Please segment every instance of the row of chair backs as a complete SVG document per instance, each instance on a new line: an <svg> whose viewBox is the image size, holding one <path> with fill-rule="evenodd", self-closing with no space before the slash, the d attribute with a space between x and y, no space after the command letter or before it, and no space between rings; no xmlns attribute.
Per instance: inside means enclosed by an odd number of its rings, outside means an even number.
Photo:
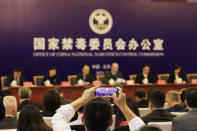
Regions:
<svg viewBox="0 0 197 131"><path fill-rule="evenodd" d="M38 86L42 85L42 80L43 82L44 75L41 75L37 76L33 76L34 84ZM71 84L75 84L77 81L77 75L68 75L68 80ZM159 81L160 80L165 80L167 82L169 78L170 74L159 74L157 76ZM197 79L197 73L192 73L194 74L187 74L187 78L190 83L192 79ZM2 76L1 79L1 86L4 87L5 87L5 82L7 78L7 76ZM103 83L104 83L105 79L104 80L104 75L97 75L96 78ZM129 75L130 80L135 80L137 75L135 74L131 74L133 75Z"/></svg>

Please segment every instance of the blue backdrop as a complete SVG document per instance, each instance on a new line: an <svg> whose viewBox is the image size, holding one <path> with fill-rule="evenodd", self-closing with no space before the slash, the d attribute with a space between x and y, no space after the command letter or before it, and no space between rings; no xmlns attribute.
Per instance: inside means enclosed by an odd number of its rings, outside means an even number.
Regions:
<svg viewBox="0 0 197 131"><path fill-rule="evenodd" d="M146 63L151 65L152 71L153 74L164 73L168 73L172 71L174 64L181 64L185 73L197 72L197 64L196 60L197 54L196 50L197 48L197 4L193 4L170 2L146 2L148 3L117 0L69 0L60 0L56 1L44 0L33 0L29 1L23 0L18 1L8 0L1 0L0 5L0 59L1 65L0 76L11 74L12 70L15 66L21 66L25 75L30 82L33 75L37 75L46 74L50 65L56 65L62 80L67 80L67 75L79 73L83 64L90 64L93 72L98 71L97 73L104 70L103 66L107 66L113 62L117 62L120 63L120 69L126 79L128 79L128 75L138 73L141 71L141 65ZM111 38L112 40L114 49L108 52L135 52L127 50L123 51L119 51L115 50L115 42L120 38L127 42L133 38L138 42L139 46L137 52L162 52L164 56L126 56L116 57L110 56L100 57L96 56L92 57L84 56L78 57L74 56L66 57L41 57L43 56L36 57L32 55L36 52L67 52L60 50L50 51L46 49L45 51L35 51L33 41L34 37L40 37L45 38L46 45L49 38L57 38L60 40L59 45L61 45L61 40L64 38L71 38L75 41L76 39L81 37L86 39L88 43L90 38L99 38L100 42L105 38ZM97 9L105 9L112 15L113 21L113 25L111 30L107 34L99 35L93 32L89 25L89 18L91 13ZM142 51L140 43L141 43L143 39L149 39L153 45L152 41L158 38L164 40L163 45L164 51ZM73 52L91 52L89 49L82 51L74 49ZM107 51L98 50L93 52L107 52ZM99 64L101 68L95 68ZM151 50L153 47L151 44Z"/></svg>

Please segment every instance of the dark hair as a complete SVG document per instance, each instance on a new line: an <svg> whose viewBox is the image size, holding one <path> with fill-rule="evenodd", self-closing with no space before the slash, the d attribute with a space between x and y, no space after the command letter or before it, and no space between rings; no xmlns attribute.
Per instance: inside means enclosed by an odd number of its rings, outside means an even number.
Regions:
<svg viewBox="0 0 197 131"><path fill-rule="evenodd" d="M146 93L144 89L137 89L135 92L135 96L141 98L142 99L146 97Z"/></svg>
<svg viewBox="0 0 197 131"><path fill-rule="evenodd" d="M59 94L54 89L50 89L45 93L43 101L43 104L45 111L55 112L61 105L61 100Z"/></svg>
<svg viewBox="0 0 197 131"><path fill-rule="evenodd" d="M127 120L126 119L123 114L122 112L117 105L114 105L114 114L116 115L115 122L115 126L116 128L120 126L118 125L122 124L120 123ZM126 100L126 102L129 108L138 116L139 116L139 111L137 106L135 102L132 98L128 97Z"/></svg>
<svg viewBox="0 0 197 131"><path fill-rule="evenodd" d="M84 106L83 110L84 118L84 122L86 127L88 131L106 131L106 130L109 126L110 123L112 119L112 108L109 102L100 97L97 97L91 100Z"/></svg>
<svg viewBox="0 0 197 131"><path fill-rule="evenodd" d="M52 66L48 69L51 70L56 70L58 69L54 66Z"/></svg>
<svg viewBox="0 0 197 131"><path fill-rule="evenodd" d="M186 95L186 91L182 91L181 95L180 96L182 104L183 103L185 102Z"/></svg>
<svg viewBox="0 0 197 131"><path fill-rule="evenodd" d="M142 127L139 131L162 131L162 130L156 127L146 126Z"/></svg>
<svg viewBox="0 0 197 131"><path fill-rule="evenodd" d="M163 108L163 107L165 103L165 96L163 92L159 90L155 90L151 92L149 96L149 101L157 108Z"/></svg>
<svg viewBox="0 0 197 131"><path fill-rule="evenodd" d="M145 63L142 67L143 70L145 67L149 67L150 69L150 65L146 64Z"/></svg>
<svg viewBox="0 0 197 131"><path fill-rule="evenodd" d="M174 71L178 69L181 69L181 66L178 64L177 63L174 67L174 68L173 72Z"/></svg>
<svg viewBox="0 0 197 131"><path fill-rule="evenodd" d="M189 106L189 107L193 108L197 108L197 88L189 88L186 92L186 99Z"/></svg>
<svg viewBox="0 0 197 131"><path fill-rule="evenodd" d="M0 92L0 121L5 118L5 109L3 103L3 95L1 91Z"/></svg>
<svg viewBox="0 0 197 131"><path fill-rule="evenodd" d="M26 106L21 110L19 115L17 131L52 131L52 129L45 124L39 109L32 105L28 105Z"/></svg>
<svg viewBox="0 0 197 131"><path fill-rule="evenodd" d="M22 71L21 67L16 67L12 70L15 72L22 72Z"/></svg>

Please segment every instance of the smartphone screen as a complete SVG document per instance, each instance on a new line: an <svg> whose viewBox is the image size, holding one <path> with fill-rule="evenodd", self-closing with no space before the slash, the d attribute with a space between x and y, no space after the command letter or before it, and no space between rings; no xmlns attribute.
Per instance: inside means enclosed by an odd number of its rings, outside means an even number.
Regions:
<svg viewBox="0 0 197 131"><path fill-rule="evenodd" d="M95 96L111 96L115 93L117 93L117 88L97 88L95 92Z"/></svg>

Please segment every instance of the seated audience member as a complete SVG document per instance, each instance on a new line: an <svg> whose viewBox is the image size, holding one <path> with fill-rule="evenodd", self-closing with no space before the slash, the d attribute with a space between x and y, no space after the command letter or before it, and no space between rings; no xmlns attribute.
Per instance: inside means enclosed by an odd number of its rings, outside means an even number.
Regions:
<svg viewBox="0 0 197 131"><path fill-rule="evenodd" d="M144 89L137 89L135 93L136 100L136 104L138 108L148 108L148 101L146 99L146 93Z"/></svg>
<svg viewBox="0 0 197 131"><path fill-rule="evenodd" d="M79 98L73 102L71 104L62 106L61 108L57 110L55 115L53 116L52 121L53 130L56 131L71 131L69 124L70 119L74 116L75 111L77 111L80 107L84 105L83 112L84 118L83 116L83 121L86 131L107 131L112 123L112 113L113 113L111 104L107 101L105 100L101 97L96 97L95 99L95 93L96 87L94 87L84 91L83 95ZM140 129L141 127L145 125L143 121L132 112L129 108L126 103L126 97L121 88L119 88L119 95L114 94L112 98L114 99L114 103L118 106L123 113L125 117L128 122L129 127L131 131L136 131Z"/></svg>
<svg viewBox="0 0 197 131"><path fill-rule="evenodd" d="M143 73L137 74L135 81L135 83L144 84L154 83L154 78L153 77L150 73L150 66L146 64L145 65L144 64L142 68L142 72Z"/></svg>
<svg viewBox="0 0 197 131"><path fill-rule="evenodd" d="M189 88L186 92L186 102L191 109L187 114L180 116L177 117L173 120L172 125L172 131L191 131L189 130L193 131L197 129L197 123L196 125L197 117L197 88Z"/></svg>
<svg viewBox="0 0 197 131"><path fill-rule="evenodd" d="M113 131L129 131L129 129L128 122L127 122L125 117L124 116L124 115L118 107L117 105L114 105L114 114L116 115L115 120L115 128L117 128ZM133 99L131 98L127 98L126 101L126 103L130 109L131 110L138 116L139 116L139 111Z"/></svg>
<svg viewBox="0 0 197 131"><path fill-rule="evenodd" d="M185 107L186 108L187 107L185 103L186 93L186 89L184 88L182 89L181 89L179 93L180 93L181 105Z"/></svg>
<svg viewBox="0 0 197 131"><path fill-rule="evenodd" d="M82 121L83 117L83 106L81 107L80 108L77 112L78 114L78 119L77 120L70 123L70 126L73 131L85 131L85 128Z"/></svg>
<svg viewBox="0 0 197 131"><path fill-rule="evenodd" d="M23 84L26 80L25 76L22 75L22 69L19 67L15 67L13 71L13 74L8 76L5 82L5 86L7 87L12 86L23 86Z"/></svg>
<svg viewBox="0 0 197 131"><path fill-rule="evenodd" d="M156 127L146 126L142 127L139 131L162 131L162 130Z"/></svg>
<svg viewBox="0 0 197 131"><path fill-rule="evenodd" d="M78 74L77 77L77 83L83 85L81 84L85 85L92 84L92 82L96 79L94 77L90 72L90 67L88 65L84 65L82 69L82 73Z"/></svg>
<svg viewBox="0 0 197 131"><path fill-rule="evenodd" d="M50 67L49 72L49 74L45 76L42 82L42 85L49 86L57 85L61 85L61 80L60 80L58 75L57 74L57 70L55 66L51 66L53 67Z"/></svg>
<svg viewBox="0 0 197 131"><path fill-rule="evenodd" d="M164 109L163 109L165 102L165 97L164 93L158 90L154 90L156 91L152 91L149 96L149 107L152 111L152 112L142 118L145 123L154 122L163 122L172 121L175 116L169 113L169 112Z"/></svg>
<svg viewBox="0 0 197 131"><path fill-rule="evenodd" d="M111 70L112 71L106 71L105 74L105 84L111 84L112 85L116 83L116 82L119 78L122 79L123 79L122 74L123 73L119 72L119 64L117 63L112 63Z"/></svg>
<svg viewBox="0 0 197 131"><path fill-rule="evenodd" d="M187 81L185 75L184 76L181 72L181 66L179 65L175 65L172 75L171 73L170 76L168 80L168 83L173 83L177 84L186 83Z"/></svg>
<svg viewBox="0 0 197 131"><path fill-rule="evenodd" d="M3 94L0 90L0 121L5 118L5 109L3 103Z"/></svg>
<svg viewBox="0 0 197 131"><path fill-rule="evenodd" d="M30 88L26 87L20 87L18 91L19 100L20 104L18 106L18 111L20 111L24 106L32 104L30 105L32 105L36 106L39 110L43 110L43 108L42 104L34 102L31 101L31 99L32 93Z"/></svg>
<svg viewBox="0 0 197 131"><path fill-rule="evenodd" d="M53 88L56 90L60 97L61 101L61 105L68 104L72 102L71 100L68 100L64 98L64 94L62 90L62 88L58 87Z"/></svg>
<svg viewBox="0 0 197 131"><path fill-rule="evenodd" d="M185 112L190 111L182 105L181 104L180 95L178 91L172 91L174 90L170 91L166 94L166 100L168 104L169 109L168 107L167 111L170 112Z"/></svg>
<svg viewBox="0 0 197 131"><path fill-rule="evenodd" d="M41 113L39 109L32 105L28 105L24 107L21 111L19 115L17 131L52 131L52 129L46 125L44 121Z"/></svg>
<svg viewBox="0 0 197 131"><path fill-rule="evenodd" d="M16 129L17 127L17 121L16 117L17 113L17 105L16 98L13 96L8 96L4 97L3 103L5 108L5 117L4 119L0 121L0 129Z"/></svg>
<svg viewBox="0 0 197 131"><path fill-rule="evenodd" d="M61 105L61 100L59 95L56 90L52 89L50 89L45 93L44 97L43 102L44 109L42 113L44 115L42 116L48 117L52 117L55 113L55 112Z"/></svg>

